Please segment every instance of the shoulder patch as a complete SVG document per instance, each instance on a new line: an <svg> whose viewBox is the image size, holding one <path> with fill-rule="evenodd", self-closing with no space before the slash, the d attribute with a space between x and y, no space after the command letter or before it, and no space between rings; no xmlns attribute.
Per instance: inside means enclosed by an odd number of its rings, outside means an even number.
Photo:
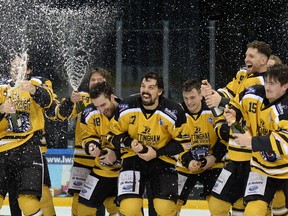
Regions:
<svg viewBox="0 0 288 216"><path fill-rule="evenodd" d="M87 106L83 111L82 115L86 117L88 116L91 111L93 111L93 107L91 106Z"/></svg>
<svg viewBox="0 0 288 216"><path fill-rule="evenodd" d="M280 103L276 105L276 107L280 115L283 115L284 114L284 110L288 109L287 108L287 105L284 104L284 106L280 101Z"/></svg>
<svg viewBox="0 0 288 216"><path fill-rule="evenodd" d="M124 110L129 108L129 105L127 104L119 104L118 107L120 112Z"/></svg>
<svg viewBox="0 0 288 216"><path fill-rule="evenodd" d="M257 90L253 87L248 87L245 92L245 94L249 94L257 92L255 91Z"/></svg>
<svg viewBox="0 0 288 216"><path fill-rule="evenodd" d="M175 109L171 110L167 108L166 109L165 107L164 112L171 117L176 120L177 119L177 115L178 111Z"/></svg>

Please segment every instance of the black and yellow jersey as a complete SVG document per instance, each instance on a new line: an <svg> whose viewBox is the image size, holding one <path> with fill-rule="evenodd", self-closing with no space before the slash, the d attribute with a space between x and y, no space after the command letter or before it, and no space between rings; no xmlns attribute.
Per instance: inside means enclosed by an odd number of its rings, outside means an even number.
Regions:
<svg viewBox="0 0 288 216"><path fill-rule="evenodd" d="M49 119L53 121L57 121L56 108L59 103L57 96L54 91L53 89L52 82L48 79L44 77L36 76L34 76L30 79L41 84L42 85L47 86L49 89L53 94L53 100L51 106L47 108L44 110L44 114L45 118ZM41 145L40 143L41 151L42 153L46 153L48 149L47 148L47 144L45 136L45 131L43 127L43 135L41 139ZM45 119L44 120L45 122Z"/></svg>
<svg viewBox="0 0 288 216"><path fill-rule="evenodd" d="M191 160L199 160L203 157L210 155L214 155L217 160L216 161L212 168L219 168L224 166L224 161L221 160L226 152L226 145L221 143L214 129L216 125L216 119L209 108L202 101L202 106L199 112L194 114L190 113L184 102L183 105L186 114L187 120L184 129L184 134L189 135L190 139L190 143L183 145L184 149L188 151L180 155L180 162L185 157L191 159L187 162L187 166ZM180 166L176 169L180 171L191 174L197 174L203 172L202 168L196 171L197 172L192 172L188 170L185 166ZM216 145L220 146L216 149Z"/></svg>
<svg viewBox="0 0 288 216"><path fill-rule="evenodd" d="M221 96L232 99L238 94L247 88L254 85L264 85L264 76L266 72L260 73L248 74L246 70L244 69L240 69L235 76L232 81L231 81L223 88L218 89L217 92L219 92Z"/></svg>
<svg viewBox="0 0 288 216"><path fill-rule="evenodd" d="M47 108L45 108L44 113L45 118L47 118L54 121L57 121L56 110L55 110L59 102L57 99L57 95L54 93L52 85L52 82L48 79L44 77L38 76L33 76L29 79L34 83L37 83L42 86L48 87L48 89L52 92L53 96L53 100L51 105ZM43 135L41 139L40 148L41 146L41 152L43 153L47 152L47 145L45 135L45 131L43 127ZM15 84L11 78L4 83L11 85L9 86L14 86Z"/></svg>
<svg viewBox="0 0 288 216"><path fill-rule="evenodd" d="M4 151L20 146L31 138L35 132L41 134L44 127L44 114L43 116L44 109L48 108L51 106L53 99L53 94L47 86L43 85L37 80L30 80L31 83L36 87L36 91L34 95L32 95L28 92L22 92L19 87L12 87L8 84L9 85L2 85L0 88L0 104L4 103L6 100L10 100L15 106L16 110L16 114L9 114L1 115L0 120L0 152Z"/></svg>
<svg viewBox="0 0 288 216"><path fill-rule="evenodd" d="M247 73L246 69L241 69L237 73L233 80L226 85L226 87L218 89L217 92L219 92L221 96L225 98L229 98L229 100L227 101L222 99L219 106L224 107L228 103L230 99L234 99L235 96L243 91L249 87L255 85L264 85L264 76L266 72L250 74ZM228 139L228 135L224 134L223 131L226 131L228 128L226 124L221 125L217 127L217 132L218 136L223 138L223 140L227 137L229 144L227 156L227 160L240 161L249 161L251 157L251 149L247 147L243 148L242 146L242 148L238 145L236 143L231 135L230 135Z"/></svg>
<svg viewBox="0 0 288 216"><path fill-rule="evenodd" d="M275 178L284 179L288 178L288 158L287 154L288 132L288 97L287 93L277 100L270 104L265 95L265 91L264 86L257 85L248 88L243 92L239 96L238 102L232 102L233 107L240 113L246 121L246 124L252 137L252 149L251 170Z"/></svg>
<svg viewBox="0 0 288 216"><path fill-rule="evenodd" d="M110 133L113 145L117 148L121 148L122 159L136 155L134 151L131 148L131 141L136 138L141 144L153 147L157 151L163 150L167 145L172 146L172 150L176 149L180 147L179 152L184 150L180 144L183 140L182 126L186 121L185 113L181 105L169 99L162 97L159 98L159 106L154 110L145 110L141 102L141 96L138 94L125 99L119 104L119 108L110 124ZM177 160L169 154L167 150L162 153L158 154L159 158L164 161L175 165Z"/></svg>
<svg viewBox="0 0 288 216"><path fill-rule="evenodd" d="M89 104L84 110L81 115L81 121L80 125L82 137L82 146L84 149L88 149L89 143L93 143L100 146L98 147L101 149L107 148L114 149L113 143L108 142L107 137L110 120L103 114L92 104ZM95 160L93 171L95 174L106 177L118 177L118 172L121 168L120 163L115 163L115 165L111 165L103 164L99 161L99 157L96 157ZM87 154L89 152L86 150Z"/></svg>
<svg viewBox="0 0 288 216"><path fill-rule="evenodd" d="M94 157L86 154L85 151L82 147L82 139L80 126L81 110L77 109L79 104L74 104L69 98L61 101L61 102L57 108L57 111L56 111L58 119L62 121L66 120L70 120L76 118L75 137L75 146L74 157L74 161L82 165L92 167L94 166ZM88 93L84 92L80 92L81 96L82 96L82 100L84 107L85 107L90 104L91 104L90 96Z"/></svg>

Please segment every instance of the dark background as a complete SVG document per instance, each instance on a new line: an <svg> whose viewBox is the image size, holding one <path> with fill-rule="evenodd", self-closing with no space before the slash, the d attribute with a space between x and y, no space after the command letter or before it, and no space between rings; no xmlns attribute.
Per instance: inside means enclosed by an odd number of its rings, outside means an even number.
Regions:
<svg viewBox="0 0 288 216"><path fill-rule="evenodd" d="M123 65L145 66L158 65L162 65L162 20L169 21L170 31L169 35L170 43L170 60L169 64L170 74L172 78L177 75L178 79L180 74L182 78L176 80L181 82L186 79L196 77L198 78L207 77L207 72L209 68L209 43L208 26L209 20L216 20L216 70L218 74L216 81L218 87L225 85L236 72L238 68L244 64L244 56L247 43L256 40L262 40L270 44L272 49L273 53L280 56L283 62L287 62L287 54L288 0L273 1L269 0L258 1L252 0L235 0L231 1L223 0L216 1L210 0L142 0L119 0L117 1L105 1L106 3L115 5L116 9L116 13L115 20L122 20L124 32L123 45ZM111 33L107 42L110 46L103 54L100 64L106 68L111 68L114 73L115 57L115 32L113 32L114 26L109 26ZM59 7L67 7L78 8L88 4L94 5L98 1L55 1L50 6Z"/></svg>

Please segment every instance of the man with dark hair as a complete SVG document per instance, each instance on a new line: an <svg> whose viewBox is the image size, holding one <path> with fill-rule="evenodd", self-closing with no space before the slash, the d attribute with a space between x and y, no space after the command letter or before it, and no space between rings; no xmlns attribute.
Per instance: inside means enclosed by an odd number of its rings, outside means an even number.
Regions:
<svg viewBox="0 0 288 216"><path fill-rule="evenodd" d="M264 85L264 80L263 76L267 70L267 63L270 57L271 53L270 46L264 42L260 41L254 41L247 44L247 49L245 55L245 64L246 68L240 70L236 75L234 79L230 82L223 88L221 88L216 91L211 91L211 86L204 80L205 85L202 85L201 88L202 93L205 97L205 101L209 108L216 107L220 107L225 108L225 105L229 103L230 99L234 99L235 95L239 93L248 87L256 84L260 84Z"/></svg>
<svg viewBox="0 0 288 216"><path fill-rule="evenodd" d="M277 191L276 192L272 203L272 207L271 205L273 216L279 216L286 215L288 212L288 208L286 208L285 197L285 196L282 190L279 190ZM267 66L268 68L273 66L276 65L282 64L282 61L279 56L273 55L271 55L267 63Z"/></svg>
<svg viewBox="0 0 288 216"><path fill-rule="evenodd" d="M91 86L89 94L92 103L85 108L81 116L81 124L80 124L82 135L82 145L88 155L91 155L95 157L94 168L88 176L79 195L78 216L86 216L95 215L99 207L103 204L111 216L118 215L118 208L115 201L117 193L117 185L118 173L121 167L119 161L117 160L113 145L107 141L107 136L110 120L113 116L120 100L113 93L112 87L106 82L100 82ZM116 162L111 163L109 161L111 160Z"/></svg>
<svg viewBox="0 0 288 216"><path fill-rule="evenodd" d="M90 96L88 92L80 91L82 92L73 91L70 97L63 100L62 101L57 108L57 113L58 119L62 120L71 120L76 118L75 139L75 150L73 158L74 161L69 182L69 186L68 193L73 196L72 207L72 212L73 216L77 216L78 200L79 194L88 174L89 174L94 166L94 161L95 157L91 155L87 155L85 151L82 146L82 140L80 126L80 119L81 113L87 105L91 104ZM100 68L95 68L90 71L89 76L89 89L94 84L100 82L106 81L106 79L110 79L110 74L107 70ZM97 215L106 214L102 211L98 211Z"/></svg>
<svg viewBox="0 0 288 216"><path fill-rule="evenodd" d="M42 195L42 188L43 184L42 179L43 160L39 146L42 144L40 140L43 134L44 124L44 110L49 108L53 102L53 92L43 83L37 79L28 80L25 78L27 70L27 55L17 56L12 60L10 74L13 81L7 85L0 87L0 135L0 143L1 141L0 156L1 169L0 176L1 186L0 190L1 196L0 202L2 207L3 201L9 186L9 181L14 181L17 191L18 200L20 208L25 215L42 215L43 212L40 205L40 199ZM13 179L8 175L13 175Z"/></svg>
<svg viewBox="0 0 288 216"><path fill-rule="evenodd" d="M242 119L247 122L247 130L244 134L232 133L235 138L235 143L245 149L250 148L252 151L252 158L250 162L251 169L246 187L244 200L247 205L245 209L245 215L250 216L250 215L265 216L268 208L275 194L276 190L283 190L286 198L286 208L288 205L288 159L287 155L288 127L288 65L276 65L269 68L265 77L265 82L264 86L260 85L256 85L248 88L235 97L234 101L230 102L230 109L225 112L226 119L229 125L238 120Z"/></svg>
<svg viewBox="0 0 288 216"><path fill-rule="evenodd" d="M206 105L202 95L200 91L201 83L194 80L188 80L183 83L182 94L184 102L182 103L187 117L187 123L184 128L184 133L189 135L190 141L189 145L184 145L185 153L179 155L180 162L184 165L176 167L179 173L179 179L182 180L177 182L180 186L181 190L177 205L179 213L180 213L181 208L186 202L190 193L198 181L204 186L202 196L204 198L209 202L211 191L224 165L224 161L222 159L226 153L226 144L221 143L214 129L217 125L217 121L210 110Z"/></svg>
<svg viewBox="0 0 288 216"><path fill-rule="evenodd" d="M227 153L229 161L225 166L222 173L228 172L230 176L225 183L225 186L223 190L217 190L214 188L212 192L212 196L209 203L209 209L212 215L227 215L232 205L233 214L243 214L245 206L243 204L243 199L245 186L250 170L251 149L244 149L234 144L233 137L229 136L229 126L225 123L217 128L217 132L223 140L228 141L228 153ZM223 88L218 89L218 91L213 90L207 81L202 81L204 85L201 86L201 92L205 98L205 102L209 108L218 107L224 108L234 97L245 89L255 84L264 85L264 79L267 69L267 63L271 53L270 46L264 42L260 41L254 41L247 44L247 49L245 55L245 64L246 68L239 71L236 75L236 77ZM241 176L237 174L241 172ZM223 178L220 174L219 178Z"/></svg>
<svg viewBox="0 0 288 216"><path fill-rule="evenodd" d="M119 214L129 216L142 216L143 198L146 182L150 180L154 206L158 215L173 216L176 214L176 203L178 196L178 176L175 167L176 162L174 155L178 154L184 150L181 144L183 140L182 130L182 126L186 121L184 110L179 104L169 99L163 97L164 85L162 77L158 74L154 72L149 72L141 79L140 93L123 100L119 105L119 109L110 125L110 129L111 141L117 150L121 148L122 168L119 174L118 183L118 200L120 204Z"/></svg>
<svg viewBox="0 0 288 216"><path fill-rule="evenodd" d="M50 191L51 183L50 176L48 168L48 163L45 154L47 152L47 148L44 127L43 130L43 136L41 140L41 145L40 145L43 158L44 170L44 179L42 191L42 196L40 201L40 205L43 212L44 216L52 216L56 215L53 202L53 198ZM53 101L50 107L46 109L44 113L42 113L46 116L44 120L46 124L47 117L55 122L56 118L54 110L58 103L56 94L54 94L51 81L43 77L37 76L33 76L33 67L32 62L30 56L27 56L27 69L25 75L23 76L23 80L30 80L34 82L37 82L49 88L49 89L53 94ZM22 214L21 210L18 203L17 196L17 185L13 185L14 181L10 181L10 185L8 190L9 196L9 202L11 215L16 216L21 216ZM15 57L11 63L10 67L11 73L15 73L15 69L17 64L21 61L18 57ZM5 83L13 86L15 84L12 78ZM12 176L11 178L16 178Z"/></svg>

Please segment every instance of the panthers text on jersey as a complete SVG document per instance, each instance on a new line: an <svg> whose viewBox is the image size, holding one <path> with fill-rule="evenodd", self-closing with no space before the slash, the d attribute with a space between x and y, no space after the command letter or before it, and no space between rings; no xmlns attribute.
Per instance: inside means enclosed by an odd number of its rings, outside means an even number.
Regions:
<svg viewBox="0 0 288 216"><path fill-rule="evenodd" d="M141 101L140 95L134 95L122 101L119 105L119 111L111 121L110 127L110 133L113 136L119 136L127 134L131 139L137 139L141 144L153 147L156 151L166 146L172 139L180 142L188 142L184 137L183 131L183 125L186 121L185 113L181 105L169 99L162 97L159 98L159 105L154 111L145 110ZM114 145L120 145L122 153L122 158L130 157L135 155L135 152L130 147L131 142L126 146L124 140L122 143L120 139L120 143L112 141ZM161 160L176 165L176 158L170 156L167 152L162 155L158 155ZM175 147L176 153L179 149L179 145L175 143L172 148L173 152ZM182 145L181 147L181 151L183 151Z"/></svg>

